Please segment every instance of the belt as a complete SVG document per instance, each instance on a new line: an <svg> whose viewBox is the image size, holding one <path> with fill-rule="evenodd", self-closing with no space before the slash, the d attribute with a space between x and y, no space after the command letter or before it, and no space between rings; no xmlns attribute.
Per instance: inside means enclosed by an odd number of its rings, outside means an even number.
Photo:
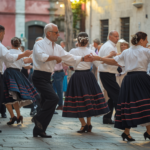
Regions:
<svg viewBox="0 0 150 150"><path fill-rule="evenodd" d="M75 72L87 72L91 70L89 69L87 70L75 70Z"/></svg>
<svg viewBox="0 0 150 150"><path fill-rule="evenodd" d="M63 68L62 70L53 71L56 72L64 72Z"/></svg>

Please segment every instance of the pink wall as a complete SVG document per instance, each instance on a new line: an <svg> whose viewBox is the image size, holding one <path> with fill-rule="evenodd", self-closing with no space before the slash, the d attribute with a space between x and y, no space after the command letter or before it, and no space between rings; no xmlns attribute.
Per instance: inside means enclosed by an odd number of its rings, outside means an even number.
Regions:
<svg viewBox="0 0 150 150"><path fill-rule="evenodd" d="M48 8L50 7L49 0L39 1L41 0L37 1L31 0L26 0L25 9L26 14L25 21L26 22L35 20L39 21L43 21L44 22L49 23L50 18L49 17L49 12Z"/></svg>
<svg viewBox="0 0 150 150"><path fill-rule="evenodd" d="M15 36L15 15L0 15L0 24L5 27L5 34L2 44L3 42L3 45L7 46L11 46L11 38Z"/></svg>
<svg viewBox="0 0 150 150"><path fill-rule="evenodd" d="M5 28L5 35L2 43L6 46L11 46L11 38L15 36L15 0L0 0L0 25L4 26Z"/></svg>
<svg viewBox="0 0 150 150"><path fill-rule="evenodd" d="M0 0L0 12L10 13L15 12L15 0Z"/></svg>
<svg viewBox="0 0 150 150"><path fill-rule="evenodd" d="M28 15L26 14L25 18L25 22L34 21L34 20L38 21L42 21L48 23L49 23L49 19L50 21L49 16L37 15Z"/></svg>

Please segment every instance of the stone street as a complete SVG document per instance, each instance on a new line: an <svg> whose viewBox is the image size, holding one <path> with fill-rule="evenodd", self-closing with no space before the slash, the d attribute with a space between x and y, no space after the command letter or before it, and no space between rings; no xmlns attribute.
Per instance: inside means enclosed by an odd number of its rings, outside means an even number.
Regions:
<svg viewBox="0 0 150 150"><path fill-rule="evenodd" d="M113 128L113 125L102 125L102 117L93 117L92 122L93 128L92 133L88 133L80 134L75 132L80 129L80 124L78 119L69 118L65 118L61 117L63 111L56 111L60 113L58 115L54 115L52 120L47 130L47 134L51 134L53 138L49 139L39 138L33 138L32 134L32 130L34 125L31 121L31 117L29 115L30 109L26 108L22 108L21 113L24 117L24 121L23 125L19 124L19 125L15 124L11 126L5 125L9 119L4 119L0 118L0 129L3 131L0 134L0 150L76 150L74 149L83 150L150 150L150 140L145 141L143 134L146 129L140 126L138 128L132 129L131 134L137 141L131 143L123 141L120 136L123 131ZM7 114L9 118L9 114L7 113Z"/></svg>

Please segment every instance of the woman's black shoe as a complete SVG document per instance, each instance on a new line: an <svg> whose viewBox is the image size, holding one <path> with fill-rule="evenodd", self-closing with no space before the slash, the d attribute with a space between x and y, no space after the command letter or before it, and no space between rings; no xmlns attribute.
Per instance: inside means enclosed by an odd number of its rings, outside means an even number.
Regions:
<svg viewBox="0 0 150 150"><path fill-rule="evenodd" d="M83 133L87 131L88 131L88 125L86 125L81 127L85 127L81 130L77 131L79 133Z"/></svg>
<svg viewBox="0 0 150 150"><path fill-rule="evenodd" d="M131 134L127 135L125 133L121 133L123 134L121 135L123 139L124 142L126 138L128 141L135 141L135 139L127 137Z"/></svg>
<svg viewBox="0 0 150 150"><path fill-rule="evenodd" d="M19 124L21 122L22 125L23 123L23 116L20 116L17 120L17 124Z"/></svg>
<svg viewBox="0 0 150 150"><path fill-rule="evenodd" d="M92 125L89 125L88 128L88 132L91 132L92 130Z"/></svg>
<svg viewBox="0 0 150 150"><path fill-rule="evenodd" d="M150 135L146 132L145 131L144 135L145 141L148 137L150 140Z"/></svg>
<svg viewBox="0 0 150 150"><path fill-rule="evenodd" d="M11 125L14 124L15 121L17 121L17 117L15 115L13 118L9 118L12 120L8 122L7 121L7 125Z"/></svg>

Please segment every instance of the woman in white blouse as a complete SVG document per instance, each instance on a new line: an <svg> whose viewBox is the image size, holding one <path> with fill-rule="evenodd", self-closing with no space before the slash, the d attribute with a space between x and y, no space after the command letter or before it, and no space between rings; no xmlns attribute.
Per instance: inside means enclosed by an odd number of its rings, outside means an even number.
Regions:
<svg viewBox="0 0 150 150"><path fill-rule="evenodd" d="M120 87L121 87L122 82L123 80L126 75L125 71L123 70L125 69L123 65L122 67L118 67L118 70L119 74L116 74L116 80ZM123 39L120 39L117 44L117 49L118 53L121 53L125 50L129 48L129 43Z"/></svg>
<svg viewBox="0 0 150 150"><path fill-rule="evenodd" d="M24 58L21 59L13 63L7 62L9 61L5 61L6 68L7 68L4 73L4 79L3 77L4 83L4 103L10 114L11 118L9 122L6 124L10 125L14 124L15 120L17 123L17 124L21 122L22 124L23 122L23 118L20 113L20 107L25 106L30 104L37 99L35 99L35 96L38 94L34 88L25 76L20 72L22 68L22 67L26 67L30 65L28 63L27 66L24 64ZM15 37L11 39L12 49L9 50L11 54L22 54L21 50L19 48L21 44L21 40L19 38ZM17 114L17 118L14 114L12 108L12 104ZM28 62L27 60L26 62ZM29 59L30 61L30 58Z"/></svg>
<svg viewBox="0 0 150 150"><path fill-rule="evenodd" d="M76 132L80 133L87 132L91 132L92 128L91 121L91 117L93 116L97 116L106 114L110 111L109 110L108 106L105 100L101 90L94 75L90 70L91 66L91 62L81 62L74 68L75 72L72 76L69 82L65 98L65 101L63 109L63 117L78 118L80 118L79 119L81 123L81 129ZM78 48L70 50L70 54L77 56L85 56L91 53L96 56L96 53L92 50L88 48L87 49L88 41L88 35L84 32L80 32L77 38L78 40ZM94 61L93 63L98 67L100 63L99 61ZM86 117L87 121L84 120L84 117ZM111 55L107 57L112 57Z"/></svg>
<svg viewBox="0 0 150 150"><path fill-rule="evenodd" d="M126 50L125 50L119 55L111 59L102 58L97 56L94 56L94 60L98 60L102 61L107 64L112 65L125 66L125 72L127 72L127 74L123 80L119 96L116 115L115 126L115 127L120 129L124 129L124 133L122 135L123 140L127 139L129 141L136 141L130 135L130 128L133 127L137 127L137 125L147 126L146 127L147 131L144 134L144 139L149 138L150 140L150 79L149 75L146 74L148 64L150 61L150 50L146 48L147 42L148 44L147 38L147 34L142 32L137 32L132 38L131 42L132 42L133 46Z"/></svg>

